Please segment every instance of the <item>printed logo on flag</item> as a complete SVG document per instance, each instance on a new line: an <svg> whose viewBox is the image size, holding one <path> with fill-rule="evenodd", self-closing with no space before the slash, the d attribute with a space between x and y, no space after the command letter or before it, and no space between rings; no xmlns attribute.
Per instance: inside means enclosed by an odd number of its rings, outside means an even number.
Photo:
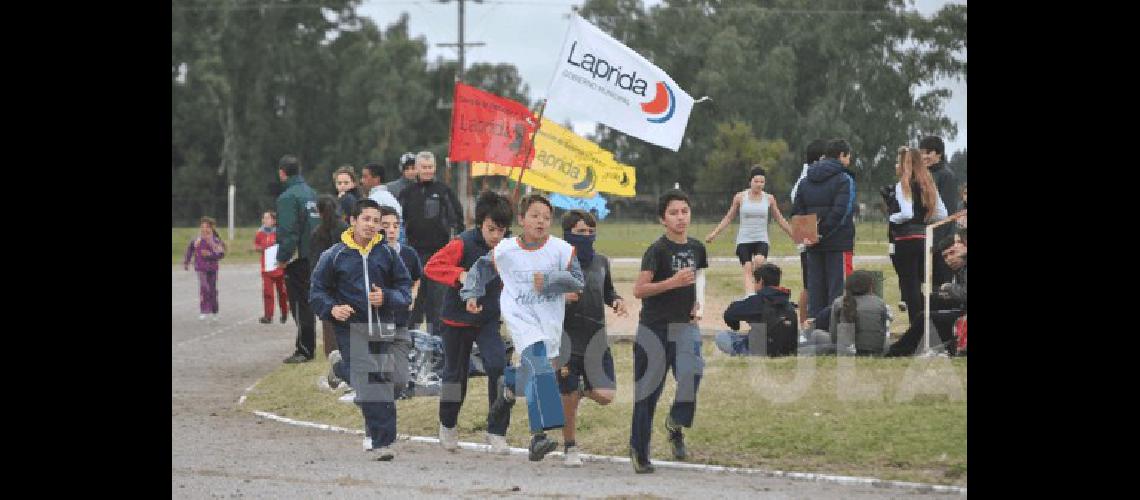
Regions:
<svg viewBox="0 0 1140 500"><path fill-rule="evenodd" d="M672 118L675 110L676 102L672 89L664 82L658 81L656 85L656 94L654 100L646 103L642 103L641 107L644 112L651 115L662 115L647 118L648 121L654 123L664 123Z"/></svg>
<svg viewBox="0 0 1140 500"><path fill-rule="evenodd" d="M547 113L563 112L595 120L605 125L646 141L676 151L681 145L694 101L669 75L639 54L578 16L573 15L548 93Z"/></svg>

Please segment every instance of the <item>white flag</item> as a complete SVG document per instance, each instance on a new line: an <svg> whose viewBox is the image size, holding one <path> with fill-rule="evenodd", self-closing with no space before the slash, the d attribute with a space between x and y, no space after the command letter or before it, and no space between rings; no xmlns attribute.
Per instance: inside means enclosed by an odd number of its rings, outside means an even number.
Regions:
<svg viewBox="0 0 1140 500"><path fill-rule="evenodd" d="M573 13L570 29L558 61L554 77L547 94L547 109L575 110L606 125L654 144L677 151L681 143L694 100L662 70L638 54L577 15Z"/></svg>

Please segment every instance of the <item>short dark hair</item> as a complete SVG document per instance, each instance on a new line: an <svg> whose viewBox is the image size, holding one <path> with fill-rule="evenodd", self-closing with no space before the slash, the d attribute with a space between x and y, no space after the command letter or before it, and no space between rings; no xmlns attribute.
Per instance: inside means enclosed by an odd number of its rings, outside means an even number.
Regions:
<svg viewBox="0 0 1140 500"><path fill-rule="evenodd" d="M579 221L583 221L590 227L597 228L597 220L590 212L580 209L574 209L565 213L562 219L562 228L565 234L570 233L573 227L576 226Z"/></svg>
<svg viewBox="0 0 1140 500"><path fill-rule="evenodd" d="M369 162L362 167L362 171L366 170L369 171L371 176L376 178L383 179L382 171L382 167L378 164L374 162Z"/></svg>
<svg viewBox="0 0 1140 500"><path fill-rule="evenodd" d="M385 205L380 205L380 214L381 218L385 216L392 215L397 217L397 221L401 220L400 219L399 213L393 208L389 206Z"/></svg>
<svg viewBox="0 0 1140 500"><path fill-rule="evenodd" d="M806 145L804 152L804 163L809 164L809 165L819 160L824 155L827 142L822 139L814 139Z"/></svg>
<svg viewBox="0 0 1140 500"><path fill-rule="evenodd" d="M941 137L932 135L930 136L926 136L922 138L919 145L919 149L936 151L941 156L945 156L944 152L945 148L944 143Z"/></svg>
<svg viewBox="0 0 1140 500"><path fill-rule="evenodd" d="M526 213L530 206L535 203L541 203L546 205L553 214L553 207L550 201L543 195L535 193L526 196L520 201L519 210L520 216Z"/></svg>
<svg viewBox="0 0 1140 500"><path fill-rule="evenodd" d="M279 160L278 167L285 172L286 176L292 176L300 174L301 165L299 159L295 156L291 154L286 154Z"/></svg>
<svg viewBox="0 0 1140 500"><path fill-rule="evenodd" d="M845 139L835 139L827 143L824 155L828 158L838 159L841 154L845 154L850 155L851 151L851 146Z"/></svg>
<svg viewBox="0 0 1140 500"><path fill-rule="evenodd" d="M765 170L759 165L755 165L750 169L749 182L754 177L758 175L761 176L766 176Z"/></svg>
<svg viewBox="0 0 1140 500"><path fill-rule="evenodd" d="M660 196L658 200L657 211L660 219L664 217L667 207L671 201L679 200L684 202L691 207L691 203L687 194L680 190L676 189L671 189Z"/></svg>
<svg viewBox="0 0 1140 500"><path fill-rule="evenodd" d="M377 202L369 198L362 198L353 206L351 216L353 218L359 217L359 216L365 208L374 208L372 209L382 210L382 206Z"/></svg>
<svg viewBox="0 0 1140 500"><path fill-rule="evenodd" d="M754 279L758 282L762 282L764 286L779 286L781 281L782 271L778 266L769 262L767 262L754 269L753 274Z"/></svg>
<svg viewBox="0 0 1140 500"><path fill-rule="evenodd" d="M507 198L492 191L487 190L481 193L476 201L475 212L475 222L477 226L481 227L485 219L489 217L496 225L506 228L510 228L511 220L513 216L511 205Z"/></svg>
<svg viewBox="0 0 1140 500"><path fill-rule="evenodd" d="M399 161L399 165L401 169L405 171L409 169L415 167L416 159L416 154L411 152L406 152L401 155Z"/></svg>

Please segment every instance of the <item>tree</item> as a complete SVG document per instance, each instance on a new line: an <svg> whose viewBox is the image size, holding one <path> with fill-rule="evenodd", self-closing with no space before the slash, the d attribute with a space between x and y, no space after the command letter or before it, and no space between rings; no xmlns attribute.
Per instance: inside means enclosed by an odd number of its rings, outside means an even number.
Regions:
<svg viewBox="0 0 1140 500"><path fill-rule="evenodd" d="M794 152L814 138L848 138L863 169L857 172L861 184L889 183L893 177L894 150L901 144L914 143L921 135L936 134L953 139L957 130L940 110L950 91L932 86L939 77L966 77L966 64L960 53L966 49L966 8L949 4L929 20L906 8L909 2L901 0L669 0L646 10L641 2L630 0L588 0L581 10L583 16L666 71L691 96L709 95L713 101L694 105L681 150L675 154L600 126L594 139L625 161L639 167L639 185L652 191L679 181L686 189L694 186L714 145L719 123L744 120L761 140L784 140ZM933 87L920 94L920 86Z"/></svg>

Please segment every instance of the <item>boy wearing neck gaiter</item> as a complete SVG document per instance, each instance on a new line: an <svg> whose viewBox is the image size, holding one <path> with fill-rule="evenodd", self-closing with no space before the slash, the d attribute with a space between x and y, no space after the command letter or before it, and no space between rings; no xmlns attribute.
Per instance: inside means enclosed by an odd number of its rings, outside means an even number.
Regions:
<svg viewBox="0 0 1140 500"><path fill-rule="evenodd" d="M597 221L593 215L583 210L571 210L562 217L564 240L572 245L583 272L584 286L582 293L567 293L563 327L570 341L570 355L568 361L556 371L565 417L565 425L562 430L565 448L565 466L578 467L582 465L575 437L578 402L585 396L603 406L612 403L616 390L614 362L609 348L605 322L605 307L610 306L620 317L629 315L623 300L614 290L609 260L605 255L596 253L593 246L597 236Z"/></svg>

